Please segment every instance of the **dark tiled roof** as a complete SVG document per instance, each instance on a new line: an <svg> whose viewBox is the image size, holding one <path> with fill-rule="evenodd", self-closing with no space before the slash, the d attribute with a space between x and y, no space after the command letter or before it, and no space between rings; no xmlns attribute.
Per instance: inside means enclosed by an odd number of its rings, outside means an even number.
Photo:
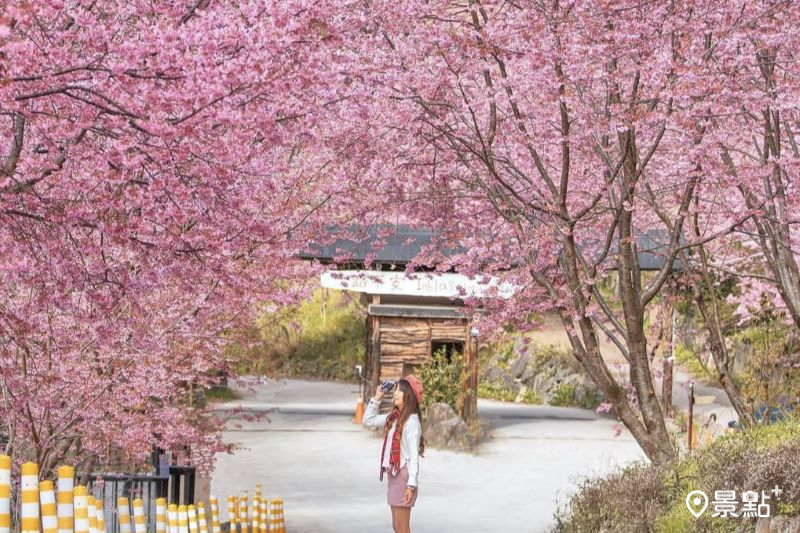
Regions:
<svg viewBox="0 0 800 533"><path fill-rule="evenodd" d="M335 262L335 258L344 258L347 263L363 263L370 252L375 254L374 261L382 263L403 265L409 263L440 235L438 231L422 228L416 228L406 225L372 225L360 230L348 228L354 238L339 238L327 245L311 243L308 250L298 256L303 259L316 259L324 263ZM444 256L448 256L464 252L464 248L459 246L452 247L438 246L434 250ZM331 229L331 233L335 235L343 231Z"/></svg>
<svg viewBox="0 0 800 533"><path fill-rule="evenodd" d="M637 240L638 257L641 271L651 270L660 270L663 266L666 258L665 257L669 247L670 237L666 232L660 231L649 231L639 236ZM675 260L672 268L676 271L680 270L679 262ZM685 243L685 239L681 238L681 243Z"/></svg>
<svg viewBox="0 0 800 533"><path fill-rule="evenodd" d="M440 232L425 228L417 228L407 225L370 225L365 228L330 229L331 235L340 235L348 230L350 238L338 238L329 244L310 243L307 250L299 254L299 258L309 260L318 260L324 263L340 262L361 266L370 252L374 253L374 262L386 264L405 265L413 260L422 250L433 242L435 243L433 250L445 257L454 255L466 251L461 245L447 246L435 242ZM640 270L645 271L659 270L663 266L670 236L663 231L652 230L640 235L636 241L639 254ZM681 270L677 259L673 264L673 270ZM615 253L617 246L616 241L612 246L611 255Z"/></svg>

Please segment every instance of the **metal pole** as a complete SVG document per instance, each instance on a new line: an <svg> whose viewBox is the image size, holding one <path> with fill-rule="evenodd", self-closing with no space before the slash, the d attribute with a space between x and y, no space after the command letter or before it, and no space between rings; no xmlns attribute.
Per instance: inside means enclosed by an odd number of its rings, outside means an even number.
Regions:
<svg viewBox="0 0 800 533"><path fill-rule="evenodd" d="M171 490L172 492L171 497L171 501L176 504L180 504L180 489L181 477L177 470L173 471L170 467L170 474Z"/></svg>
<svg viewBox="0 0 800 533"><path fill-rule="evenodd" d="M693 426L693 416L694 394L694 387L693 382L689 382L689 404L688 427L688 448L691 452L692 448Z"/></svg>

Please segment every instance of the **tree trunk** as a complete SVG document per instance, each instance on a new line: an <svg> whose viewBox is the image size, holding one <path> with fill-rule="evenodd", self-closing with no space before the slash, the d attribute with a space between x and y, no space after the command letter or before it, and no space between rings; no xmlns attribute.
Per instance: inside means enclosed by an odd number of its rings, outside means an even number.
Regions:
<svg viewBox="0 0 800 533"><path fill-rule="evenodd" d="M671 354L670 357L664 358L663 365L662 390L662 403L665 416L672 417L674 414L672 407L673 395L673 377L674 365Z"/></svg>
<svg viewBox="0 0 800 533"><path fill-rule="evenodd" d="M658 461L653 460L658 464L674 459L675 453L670 440L660 402L655 392L647 349L644 320L644 306L642 300L640 272L632 224L632 213L624 208L619 217L619 241L618 270L620 282L621 303L627 336L627 346L629 351L630 379L637 396L639 410L648 434L657 448ZM635 172L635 162L631 162L631 168L625 171L631 175Z"/></svg>
<svg viewBox="0 0 800 533"><path fill-rule="evenodd" d="M630 378L636 392L638 411L630 402L625 392L615 380L602 357L597 332L587 312L588 300L580 281L577 257L577 247L570 233L564 237L564 251L563 268L575 308L579 313L578 328L581 334L579 338L572 318L566 309L560 309L560 315L576 357L615 409L620 419L629 430L653 464L662 465L676 459L652 380L646 348L643 313L638 296L639 283L634 281L632 270L638 275L638 268L631 269L630 265L636 260L623 251L620 263L625 262L626 266L621 266L620 285L628 335L627 344L630 355ZM620 238L629 228L624 227L621 220Z"/></svg>
<svg viewBox="0 0 800 533"><path fill-rule="evenodd" d="M681 262L687 272L691 274L692 294L695 304L700 312L709 340L708 344L717 372L717 380L727 395L743 426L752 426L755 422L754 416L747 407L740 389L731 378L732 370L732 360L728 353L726 342L719 312L719 304L714 290L705 247L701 245L697 248L700 261L698 266L692 265L685 254L681 254ZM710 303L706 301L701 285L701 280L709 291ZM695 227L695 233L699 233L699 228Z"/></svg>
<svg viewBox="0 0 800 533"><path fill-rule="evenodd" d="M631 433L648 458L656 465L663 465L675 460L675 453L665 427L663 432L655 433L643 421L644 417L631 405L625 392L611 374L600 352L597 334L589 319L581 320L579 327L581 334L580 339L575 332L575 326L566 309L559 309L562 322L567 332L574 354L589 376L603 393L607 402L613 406L620 420ZM653 416L652 411L648 416Z"/></svg>

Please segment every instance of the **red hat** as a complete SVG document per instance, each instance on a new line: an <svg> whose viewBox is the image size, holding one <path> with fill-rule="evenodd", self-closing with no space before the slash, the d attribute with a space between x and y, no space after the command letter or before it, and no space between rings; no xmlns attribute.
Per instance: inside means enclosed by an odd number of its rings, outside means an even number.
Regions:
<svg viewBox="0 0 800 533"><path fill-rule="evenodd" d="M412 374L408 374L401 379L408 382L414 392L417 399L418 404L422 404L424 400L424 390L423 385L419 379Z"/></svg>

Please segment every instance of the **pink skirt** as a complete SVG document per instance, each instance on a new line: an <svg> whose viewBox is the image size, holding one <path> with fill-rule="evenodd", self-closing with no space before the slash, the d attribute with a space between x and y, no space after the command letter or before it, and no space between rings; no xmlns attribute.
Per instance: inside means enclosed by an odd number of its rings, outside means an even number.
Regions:
<svg viewBox="0 0 800 533"><path fill-rule="evenodd" d="M387 469L388 482L387 501L390 506L399 507L414 507L415 502L417 497L418 489L414 491L410 504L406 504L405 500L408 478L408 471L405 465L399 471L395 477Z"/></svg>

